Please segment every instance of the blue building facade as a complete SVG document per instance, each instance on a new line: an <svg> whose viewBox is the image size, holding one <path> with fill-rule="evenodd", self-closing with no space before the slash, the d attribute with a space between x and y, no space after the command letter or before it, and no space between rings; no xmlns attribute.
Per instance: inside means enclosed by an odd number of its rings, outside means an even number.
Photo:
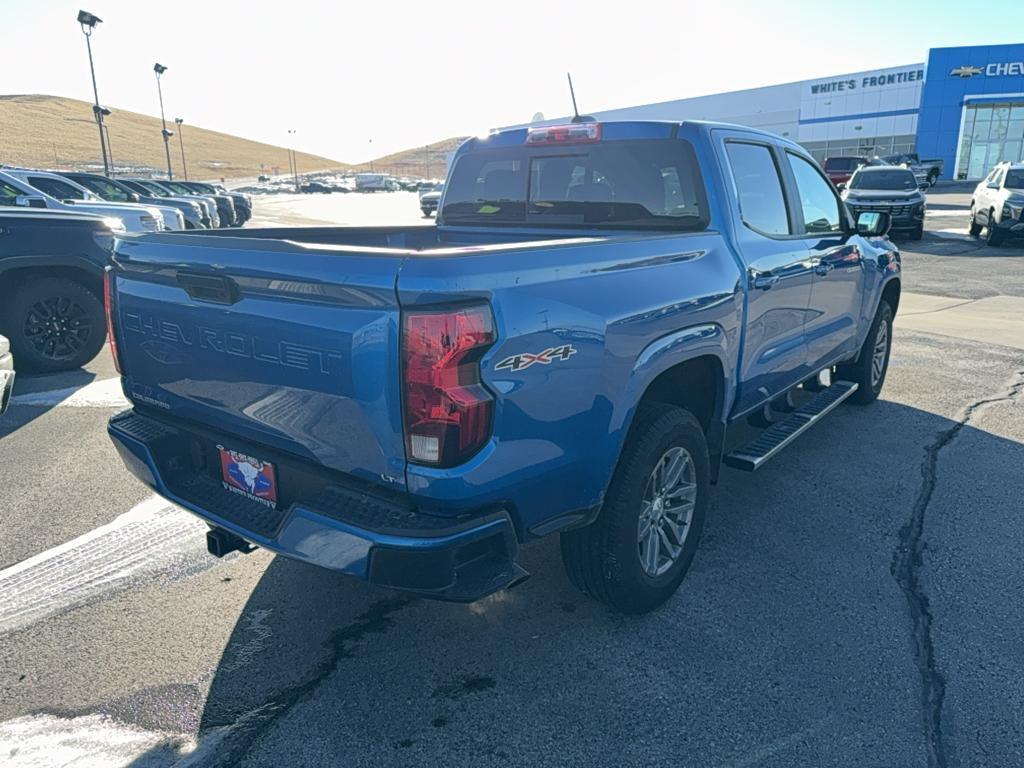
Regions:
<svg viewBox="0 0 1024 768"><path fill-rule="evenodd" d="M1024 44L1009 45L930 49L917 121L917 151L922 157L943 159L945 179L981 179L998 162L1024 160Z"/></svg>

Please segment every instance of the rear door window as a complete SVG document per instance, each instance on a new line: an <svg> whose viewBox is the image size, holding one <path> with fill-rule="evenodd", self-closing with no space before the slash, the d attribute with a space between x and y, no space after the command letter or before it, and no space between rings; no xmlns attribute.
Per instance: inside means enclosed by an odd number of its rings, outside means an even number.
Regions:
<svg viewBox="0 0 1024 768"><path fill-rule="evenodd" d="M772 153L768 146L754 143L729 141L725 144L736 188L742 221L749 227L760 233L772 236L785 236L791 233L781 178Z"/></svg>

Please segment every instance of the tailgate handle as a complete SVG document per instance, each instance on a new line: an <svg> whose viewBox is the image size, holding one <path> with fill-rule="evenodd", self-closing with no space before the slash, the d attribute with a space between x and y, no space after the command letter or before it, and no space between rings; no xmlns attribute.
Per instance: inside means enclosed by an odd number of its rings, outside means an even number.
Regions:
<svg viewBox="0 0 1024 768"><path fill-rule="evenodd" d="M240 291L237 284L231 279L226 277L177 272L177 281L193 300L224 304L234 304L240 300Z"/></svg>

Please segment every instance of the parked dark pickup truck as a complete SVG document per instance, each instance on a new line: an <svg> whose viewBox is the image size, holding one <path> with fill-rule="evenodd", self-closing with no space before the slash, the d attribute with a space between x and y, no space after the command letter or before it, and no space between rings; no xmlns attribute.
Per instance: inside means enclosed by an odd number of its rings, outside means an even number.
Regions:
<svg viewBox="0 0 1024 768"><path fill-rule="evenodd" d="M754 471L841 402L871 403L883 388L900 292L900 256L884 235L888 216L866 212L856 224L821 170L798 144L753 129L708 123L582 123L505 131L465 142L456 153L434 227L282 229L160 235L118 240L108 280L115 356L132 409L113 418L108 428L126 465L147 485L210 523L209 549L217 555L255 545L386 586L448 600L472 600L517 583L526 575L516 561L521 544L558 531L568 575L582 591L624 612L646 612L671 597L690 567L721 465ZM750 440L748 422L766 426Z"/></svg>
<svg viewBox="0 0 1024 768"><path fill-rule="evenodd" d="M103 275L113 241L113 234L104 218L90 214L52 211L44 209L0 209L0 333L8 338L15 358L22 370L48 372L79 367L93 358L100 350L107 335L103 307Z"/></svg>

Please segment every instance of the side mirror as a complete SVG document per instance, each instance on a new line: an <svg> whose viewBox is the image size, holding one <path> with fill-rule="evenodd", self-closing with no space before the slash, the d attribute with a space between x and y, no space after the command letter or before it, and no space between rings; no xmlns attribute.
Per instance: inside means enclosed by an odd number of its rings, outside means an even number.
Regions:
<svg viewBox="0 0 1024 768"><path fill-rule="evenodd" d="M888 233L891 225L891 221L890 214L882 212L864 211L857 216L856 227L858 234L869 236L883 236Z"/></svg>
<svg viewBox="0 0 1024 768"><path fill-rule="evenodd" d="M15 196L15 205L20 207L43 208L48 208L44 198L40 197L25 195Z"/></svg>
<svg viewBox="0 0 1024 768"><path fill-rule="evenodd" d="M845 182L841 182L836 185L837 190L841 192L846 190L847 189L847 185Z"/></svg>
<svg viewBox="0 0 1024 768"><path fill-rule="evenodd" d="M139 194L134 192L128 193L128 198L129 202L137 203L140 202L141 198Z"/></svg>

